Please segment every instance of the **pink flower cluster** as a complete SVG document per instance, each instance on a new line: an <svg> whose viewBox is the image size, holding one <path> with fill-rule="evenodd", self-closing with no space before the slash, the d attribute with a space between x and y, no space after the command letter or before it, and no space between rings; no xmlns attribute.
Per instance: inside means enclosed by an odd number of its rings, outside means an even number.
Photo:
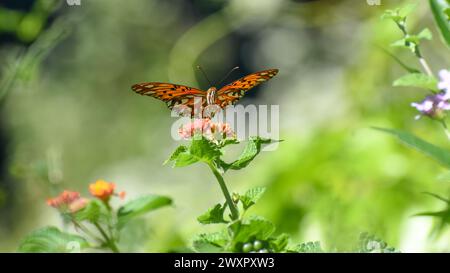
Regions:
<svg viewBox="0 0 450 273"><path fill-rule="evenodd" d="M217 123L213 122L209 119L195 119L194 121L184 125L179 129L179 135L184 139L190 139L196 135L200 135L204 137L209 140L218 140L228 138L235 138L235 134L228 123Z"/></svg>
<svg viewBox="0 0 450 273"><path fill-rule="evenodd" d="M88 200L84 198L82 198L78 192L68 191L66 190L56 197L47 199L47 203L48 205L61 210L64 211L75 212L80 210L86 206L88 202Z"/></svg>

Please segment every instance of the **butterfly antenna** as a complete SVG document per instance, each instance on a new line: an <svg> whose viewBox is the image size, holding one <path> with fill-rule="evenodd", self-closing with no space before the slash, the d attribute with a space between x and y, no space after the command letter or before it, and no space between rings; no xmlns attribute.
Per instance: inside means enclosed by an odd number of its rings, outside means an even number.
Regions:
<svg viewBox="0 0 450 273"><path fill-rule="evenodd" d="M235 67L229 71L223 79L219 82L218 86L229 77L232 73L233 72L238 69L240 68L237 66Z"/></svg>
<svg viewBox="0 0 450 273"><path fill-rule="evenodd" d="M197 69L199 69L202 73L210 85L210 87L213 86L211 82L207 76L207 75L204 71L200 65L197 65Z"/></svg>

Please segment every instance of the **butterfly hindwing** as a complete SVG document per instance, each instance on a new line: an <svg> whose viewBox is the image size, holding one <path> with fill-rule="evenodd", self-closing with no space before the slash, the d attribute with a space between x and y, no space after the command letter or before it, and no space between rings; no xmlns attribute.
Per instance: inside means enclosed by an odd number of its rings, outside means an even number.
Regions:
<svg viewBox="0 0 450 273"><path fill-rule="evenodd" d="M252 88L272 78L278 73L278 69L270 69L250 74L227 85L218 90L217 95L216 103L222 108L224 108L228 105L234 104L241 98Z"/></svg>

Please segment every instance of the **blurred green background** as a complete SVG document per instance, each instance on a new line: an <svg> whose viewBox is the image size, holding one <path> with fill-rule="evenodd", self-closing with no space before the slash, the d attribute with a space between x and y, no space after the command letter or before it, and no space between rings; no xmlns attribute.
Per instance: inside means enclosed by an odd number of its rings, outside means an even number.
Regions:
<svg viewBox="0 0 450 273"><path fill-rule="evenodd" d="M132 198L144 193L164 194L173 197L175 205L141 219L123 233L120 247L125 251L168 252L188 246L193 235L216 228L200 226L195 218L224 197L206 166L197 165L175 169L161 165L178 144L169 136L173 119L163 102L133 94L131 84L147 81L167 81L206 89L209 85L194 68L199 63L216 82L233 66L242 67L234 77L269 68L279 68L280 72L274 79L250 92L241 103L280 105L280 137L285 140L276 151L264 152L244 170L228 174L225 178L232 191L244 191L253 186L268 186L265 196L251 212L266 217L277 225L279 232L291 233L293 242L320 240L326 249L347 250L362 231L373 233L402 251L448 251L450 247L449 232L436 236L432 232L436 224L432 219L411 215L427 210L439 210L443 204L421 193L427 191L448 196L448 182L439 178L444 169L424 156L404 147L392 138L369 128L375 126L407 130L443 147L448 147L448 141L437 123L424 119L414 122L415 110L408 105L426 95L420 90L391 87L391 81L406 73L381 49L402 36L393 23L379 19L382 11L409 3L419 3L408 23L412 32L429 26L436 38L424 44L422 50L435 72L447 67L450 60L435 28L427 1L381 1L381 5L370 5L365 1L223 0L80 0L81 5L70 6L64 1L37 0L19 1L10 0L0 3L0 252L15 251L21 239L32 230L47 225L61 225L57 212L46 205L45 200L63 189L77 190L88 196L87 185L100 178L114 182ZM409 63L420 67L408 52L394 52Z"/></svg>

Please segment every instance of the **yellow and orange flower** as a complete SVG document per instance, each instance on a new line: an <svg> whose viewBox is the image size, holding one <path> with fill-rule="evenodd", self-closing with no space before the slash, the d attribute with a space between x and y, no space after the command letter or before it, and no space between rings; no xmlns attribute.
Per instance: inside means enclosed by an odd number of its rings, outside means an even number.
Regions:
<svg viewBox="0 0 450 273"><path fill-rule="evenodd" d="M91 194L92 195L104 201L108 201L111 196L114 195L119 196L122 200L125 196L125 192L119 192L117 195L115 192L115 184L113 183L102 180L97 180L96 182L89 185L89 190Z"/></svg>
<svg viewBox="0 0 450 273"><path fill-rule="evenodd" d="M66 190L64 190L61 194L56 197L47 199L47 203L48 205L63 211L68 211L73 213L78 211L85 207L87 205L88 201L87 199L80 197L80 193Z"/></svg>

